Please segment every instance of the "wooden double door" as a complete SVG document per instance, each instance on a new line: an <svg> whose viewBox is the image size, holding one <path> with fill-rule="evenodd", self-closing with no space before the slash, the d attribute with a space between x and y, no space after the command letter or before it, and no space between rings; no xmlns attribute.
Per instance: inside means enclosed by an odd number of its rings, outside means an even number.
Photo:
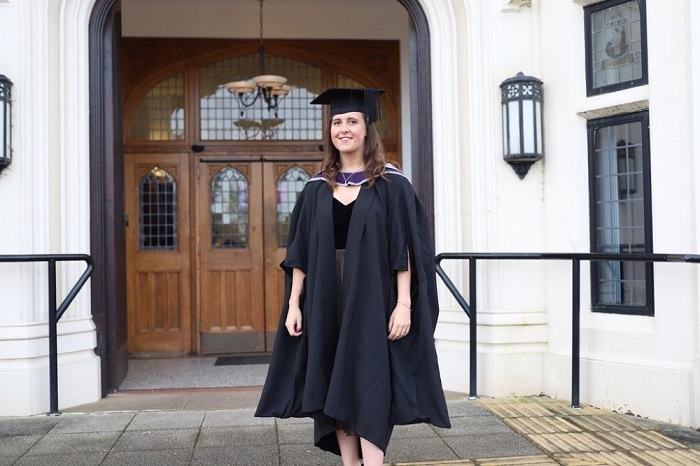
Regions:
<svg viewBox="0 0 700 466"><path fill-rule="evenodd" d="M321 167L317 154L287 160L271 157L238 155L234 157L219 155L127 153L125 157L125 174L128 352L133 353L241 353L271 351L284 292L283 273L279 265L284 258L289 217L297 196L307 179Z"/></svg>

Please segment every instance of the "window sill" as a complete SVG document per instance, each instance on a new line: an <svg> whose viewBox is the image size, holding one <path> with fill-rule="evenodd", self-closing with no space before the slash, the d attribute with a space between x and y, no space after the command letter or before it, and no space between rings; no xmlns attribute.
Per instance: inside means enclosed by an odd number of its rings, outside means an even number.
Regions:
<svg viewBox="0 0 700 466"><path fill-rule="evenodd" d="M648 110L649 106L648 95L648 85L646 85L610 93L585 98L577 105L576 112L578 115L587 120L606 117L639 111Z"/></svg>
<svg viewBox="0 0 700 466"><path fill-rule="evenodd" d="M596 3L600 3L605 0L573 0L573 2L583 7L585 7Z"/></svg>

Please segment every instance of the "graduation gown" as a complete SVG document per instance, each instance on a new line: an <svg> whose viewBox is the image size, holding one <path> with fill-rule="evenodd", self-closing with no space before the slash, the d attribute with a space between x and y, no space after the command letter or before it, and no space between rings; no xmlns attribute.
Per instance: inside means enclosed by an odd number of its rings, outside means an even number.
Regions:
<svg viewBox="0 0 700 466"><path fill-rule="evenodd" d="M291 215L287 255L281 265L285 272L285 298L268 374L255 415L259 417L312 417L315 422L315 445L340 455L335 432L338 421L386 452L393 426L425 422L447 428L450 424L440 377L433 335L437 321L438 307L433 247L426 214L407 178L397 170L387 171L386 178L378 178L372 186L362 185L351 216L346 247L342 288L343 302L337 301L332 193L326 181L311 181L306 184ZM388 340L388 320L397 303L396 272L408 270L409 260L411 273L411 327L407 336L396 341ZM290 337L285 326L293 267L301 269L306 275L300 302L303 334L298 337Z"/></svg>

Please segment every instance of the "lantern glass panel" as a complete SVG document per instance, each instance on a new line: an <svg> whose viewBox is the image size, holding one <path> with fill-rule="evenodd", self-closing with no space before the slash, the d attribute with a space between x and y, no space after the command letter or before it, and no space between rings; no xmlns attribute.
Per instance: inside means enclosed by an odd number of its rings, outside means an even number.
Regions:
<svg viewBox="0 0 700 466"><path fill-rule="evenodd" d="M523 154L531 154L535 152L535 138L534 129L535 131L534 110L533 101L529 100L522 101L523 109Z"/></svg>
<svg viewBox="0 0 700 466"><path fill-rule="evenodd" d="M535 102L536 120L536 129L537 147L537 151L536 151L538 155L542 155L543 153L542 139L543 139L542 123L541 110L541 102Z"/></svg>
<svg viewBox="0 0 700 466"><path fill-rule="evenodd" d="M508 127L509 149L508 151L509 155L518 154L520 153L520 126L521 128L520 119L520 110L518 101L510 101L508 104Z"/></svg>
<svg viewBox="0 0 700 466"><path fill-rule="evenodd" d="M509 144L508 129L507 104L503 103L502 106L502 112L503 144L504 155L509 156L510 152Z"/></svg>
<svg viewBox="0 0 700 466"><path fill-rule="evenodd" d="M5 139L7 134L9 134L7 121L9 120L7 113L6 107L6 103L3 99L0 103L2 106L0 109L0 158L7 157L8 150Z"/></svg>

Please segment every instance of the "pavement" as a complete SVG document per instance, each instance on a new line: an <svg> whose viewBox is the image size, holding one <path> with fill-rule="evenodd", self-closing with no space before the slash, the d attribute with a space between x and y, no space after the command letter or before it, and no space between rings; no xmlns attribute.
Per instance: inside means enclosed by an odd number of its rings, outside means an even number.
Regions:
<svg viewBox="0 0 700 466"><path fill-rule="evenodd" d="M62 410L61 416L0 417L0 465L156 465L243 465L247 466L340 465L340 458L312 446L313 424L307 419L285 420L253 417L253 412L260 395L260 387L136 390L119 391L95 403ZM386 465L460 465L483 466L522 465L700 465L700 431L586 406L573 410L565 400L554 400L543 396L500 399L481 398L474 400L457 393L446 393L453 428L441 429L428 425L396 426L385 460Z"/></svg>

